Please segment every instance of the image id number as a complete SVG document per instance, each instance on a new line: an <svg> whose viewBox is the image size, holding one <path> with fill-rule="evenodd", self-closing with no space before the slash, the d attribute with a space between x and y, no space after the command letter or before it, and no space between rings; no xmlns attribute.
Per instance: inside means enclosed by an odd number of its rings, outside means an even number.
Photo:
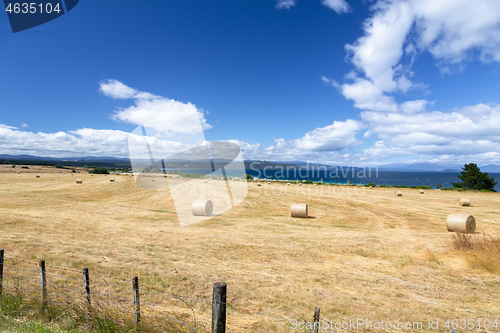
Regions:
<svg viewBox="0 0 500 333"><path fill-rule="evenodd" d="M58 3L54 6L49 2L45 4L27 3L10 3L6 8L7 13L14 13L16 14L21 13L25 14L29 13L33 14L38 13L40 14L45 13L49 14L53 12L60 13L61 9L60 8L60 4Z"/></svg>

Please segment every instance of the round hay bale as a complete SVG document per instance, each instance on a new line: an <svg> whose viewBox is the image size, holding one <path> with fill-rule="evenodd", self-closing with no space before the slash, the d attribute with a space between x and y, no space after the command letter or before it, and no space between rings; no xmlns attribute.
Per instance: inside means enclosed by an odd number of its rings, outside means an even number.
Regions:
<svg viewBox="0 0 500 333"><path fill-rule="evenodd" d="M261 183L257 183L257 186L261 186Z"/></svg>
<svg viewBox="0 0 500 333"><path fill-rule="evenodd" d="M371 187L370 185L369 189L373 189L372 185Z"/></svg>
<svg viewBox="0 0 500 333"><path fill-rule="evenodd" d="M458 205L463 206L470 206L471 203L469 199L460 199L460 202L459 200Z"/></svg>
<svg viewBox="0 0 500 333"><path fill-rule="evenodd" d="M192 211L193 215L198 216L211 216L212 214L213 209L213 205L211 201L209 200L197 200L192 203Z"/></svg>
<svg viewBox="0 0 500 333"><path fill-rule="evenodd" d="M205 180L204 183L208 183L208 180Z"/></svg>
<svg viewBox="0 0 500 333"><path fill-rule="evenodd" d="M292 217L307 218L308 216L308 205L306 204L292 204L291 209L291 215Z"/></svg>
<svg viewBox="0 0 500 333"><path fill-rule="evenodd" d="M153 179L152 177L152 181L155 181L154 177Z"/></svg>
<svg viewBox="0 0 500 333"><path fill-rule="evenodd" d="M318 186L318 184L314 184L314 186Z"/></svg>
<svg viewBox="0 0 500 333"><path fill-rule="evenodd" d="M114 183L113 182L116 180L114 178L110 178L110 182Z"/></svg>
<svg viewBox="0 0 500 333"><path fill-rule="evenodd" d="M447 221L446 225L448 231L453 232L467 233L471 233L475 232L476 224L475 218L473 216L466 214L451 214L447 216Z"/></svg>
<svg viewBox="0 0 500 333"><path fill-rule="evenodd" d="M271 185L271 182L268 182L268 185Z"/></svg>
<svg viewBox="0 0 500 333"><path fill-rule="evenodd" d="M40 178L40 174L39 176L37 173L36 178Z"/></svg>
<svg viewBox="0 0 500 333"><path fill-rule="evenodd" d="M76 179L76 184L82 184L83 182L83 180L81 179Z"/></svg>
<svg viewBox="0 0 500 333"><path fill-rule="evenodd" d="M292 184L288 183L286 184L289 186Z"/></svg>
<svg viewBox="0 0 500 333"><path fill-rule="evenodd" d="M396 193L397 196L402 196L403 195L402 192L398 191Z"/></svg>
<svg viewBox="0 0 500 333"><path fill-rule="evenodd" d="M424 194L424 190L420 190L419 192L420 194Z"/></svg>
<svg viewBox="0 0 500 333"><path fill-rule="evenodd" d="M302 183L299 183L299 186L302 186Z"/></svg>

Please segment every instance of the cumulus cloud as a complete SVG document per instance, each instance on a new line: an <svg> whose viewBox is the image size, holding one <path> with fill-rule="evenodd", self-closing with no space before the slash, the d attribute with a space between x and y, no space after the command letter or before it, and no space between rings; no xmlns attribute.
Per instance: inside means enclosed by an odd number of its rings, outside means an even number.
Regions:
<svg viewBox="0 0 500 333"><path fill-rule="evenodd" d="M148 156L148 147L159 156L165 157L201 144L205 141L203 129L212 127L206 123L203 112L199 110L192 103L184 103L150 93L137 90L128 86L117 80L109 80L99 83L99 89L104 95L114 99L131 100L133 105L116 111L111 118L115 120L137 125L139 130L130 133L114 130L99 130L88 128L84 128L66 132L48 133L41 132L35 133L4 125L0 125L0 144L3 148L3 152L13 154L27 154L58 157L87 156L103 156L130 157L130 148L139 148L145 155L140 158ZM23 124L24 129L29 125Z"/></svg>
<svg viewBox="0 0 500 333"><path fill-rule="evenodd" d="M304 160L325 161L325 159L338 159L346 150L356 146L361 143L356 137L365 126L360 122L350 119L346 121L335 121L330 125L318 128L308 132L303 136L297 139L287 140L280 138L275 140L275 144L267 147L263 147L259 144L250 144L238 141L238 143L244 152L246 159L253 159L290 160Z"/></svg>
<svg viewBox="0 0 500 333"><path fill-rule="evenodd" d="M453 156L457 157L469 155L486 154L495 154L500 151L500 134L497 129L500 125L500 105L488 104L478 104L471 106L465 107L448 112L435 111L403 114L399 113L387 113L367 111L361 113L362 120L370 130L370 132L376 134L379 139L373 146L364 150L362 154L371 159L380 159L395 156L415 155L436 156Z"/></svg>
<svg viewBox="0 0 500 333"><path fill-rule="evenodd" d="M352 147L361 143L356 139L356 135L363 127L362 123L350 119L344 122L340 121L335 121L330 125L312 130L300 138L286 142L278 142L278 145L283 147L290 146L296 149L307 151L339 151L349 147Z"/></svg>
<svg viewBox="0 0 500 333"><path fill-rule="evenodd" d="M113 156L126 157L127 153L127 149L126 145L128 133L122 131L83 129L73 132L65 132L48 133L40 132L36 133L6 128L0 128L0 145L3 147L2 152L10 154L25 154L56 157L83 156Z"/></svg>
<svg viewBox="0 0 500 333"><path fill-rule="evenodd" d="M116 111L112 117L112 119L140 126L150 127L163 135L167 137L172 137L178 134L186 134L201 135L204 129L208 129L212 127L207 122L202 111L197 109L195 105L189 102L185 103L146 92L139 91L128 86L117 80L108 80L100 83L99 88L102 93L107 96L116 99L129 99L133 100L134 105L124 109Z"/></svg>
<svg viewBox="0 0 500 333"><path fill-rule="evenodd" d="M463 0L453 1L413 0L402 0L386 1L380 0L372 6L373 14L364 24L364 34L353 43L345 46L356 69L355 75L351 74L345 83L339 87L341 92L347 99L353 100L356 108L365 110L390 112L416 110L415 106L422 101L414 101L413 105L398 105L391 94L398 92L406 92L411 89L426 88L420 83L413 82L412 66L416 56L423 52L430 52L442 72L451 72L450 68L464 66L467 60L478 60L484 62L500 61L500 2L484 0L472 1Z"/></svg>
<svg viewBox="0 0 500 333"><path fill-rule="evenodd" d="M36 133L8 128L4 127L0 127L0 145L3 147L2 152L8 154L24 154L53 157L71 157L94 156L104 157L108 156L128 158L129 156L128 142L142 144L146 141L152 149L162 154L162 157L170 155L180 150L190 148L190 146L178 142L160 139L154 137L138 135L117 130L100 130L88 128L84 128L73 131L65 132L48 133L40 132ZM147 149L146 152L144 156L147 157Z"/></svg>
<svg viewBox="0 0 500 333"><path fill-rule="evenodd" d="M348 3L344 0L321 0L321 3L325 6L335 11L339 14L341 14L349 12L351 8L350 7Z"/></svg>
<svg viewBox="0 0 500 333"><path fill-rule="evenodd" d="M449 63L459 63L469 58L469 51L474 50L479 51L479 59L484 62L493 61L500 61L500 2L484 0L474 1L461 0L453 1L412 0L411 4L416 17L416 25L417 39L415 43L418 48L428 50L435 58L443 60L445 65Z"/></svg>
<svg viewBox="0 0 500 333"><path fill-rule="evenodd" d="M107 96L116 99L127 99L136 97L138 91L125 85L123 83L113 79L109 79L111 80L104 81L100 83L99 88L102 93Z"/></svg>
<svg viewBox="0 0 500 333"><path fill-rule="evenodd" d="M296 0L277 0L277 1L276 5L275 5L277 9L289 9L294 6L295 6L296 2Z"/></svg>

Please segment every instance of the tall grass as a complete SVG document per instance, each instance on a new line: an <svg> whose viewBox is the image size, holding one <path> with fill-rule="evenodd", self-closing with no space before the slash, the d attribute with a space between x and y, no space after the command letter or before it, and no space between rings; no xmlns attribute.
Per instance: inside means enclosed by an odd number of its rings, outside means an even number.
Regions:
<svg viewBox="0 0 500 333"><path fill-rule="evenodd" d="M83 332L116 333L134 332L134 323L130 317L130 313L118 306L113 307L97 304L90 306L84 302L58 303L59 304L49 303L45 311L41 311L39 301L17 293L4 292L0 298L0 328L9 328L17 331L36 332L68 332L72 333ZM144 316L146 322L140 325L141 332L145 333L160 332L184 332L189 331L177 322L165 320L158 320Z"/></svg>
<svg viewBox="0 0 500 333"><path fill-rule="evenodd" d="M483 233L466 234L464 233L454 233L452 237L454 248L461 253L472 268L477 269L484 270L491 273L500 274L500 261L498 260L500 256L500 237L497 235L494 236Z"/></svg>

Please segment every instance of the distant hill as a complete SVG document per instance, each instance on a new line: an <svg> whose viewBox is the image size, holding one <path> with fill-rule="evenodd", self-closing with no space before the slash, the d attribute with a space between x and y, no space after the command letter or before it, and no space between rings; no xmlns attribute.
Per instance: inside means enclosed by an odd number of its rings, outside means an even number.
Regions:
<svg viewBox="0 0 500 333"><path fill-rule="evenodd" d="M84 157L70 157L60 158L26 155L16 155L0 154L0 163L3 164L8 161L11 164L17 164L34 165L38 164L43 165L56 165L58 164L68 166L74 166L78 167L87 165L114 168L131 168L130 161L128 158L102 157L96 157L92 156Z"/></svg>
<svg viewBox="0 0 500 333"><path fill-rule="evenodd" d="M462 170L463 164L432 163L414 163L410 164L404 163L393 163L385 165L379 167L379 170L396 171L409 171L432 172L461 172ZM478 165L482 172L500 173L500 165L490 164L488 165Z"/></svg>
<svg viewBox="0 0 500 333"><path fill-rule="evenodd" d="M18 155L0 154L0 164L7 162L14 164L44 164L49 165L62 164L68 166L82 166L86 165L107 167L124 168L131 168L130 158L102 157L93 156L79 157L68 157L62 158L48 157L29 155ZM377 167L381 171L405 171L428 172L461 172L463 165L444 163L391 163ZM331 169L338 168L348 169L353 167L351 166L330 165L319 163L312 163L301 161L273 161L245 160L245 169L253 168L258 169L284 169L296 167L323 168ZM489 164L483 166L479 165L481 171L492 173L500 173L500 165L493 164ZM166 167L181 167L185 166L183 161L171 160ZM190 165L198 164L197 167L206 164L206 161L195 161L191 160ZM214 163L226 164L229 161L214 161ZM355 170L361 170L363 167L354 167Z"/></svg>

